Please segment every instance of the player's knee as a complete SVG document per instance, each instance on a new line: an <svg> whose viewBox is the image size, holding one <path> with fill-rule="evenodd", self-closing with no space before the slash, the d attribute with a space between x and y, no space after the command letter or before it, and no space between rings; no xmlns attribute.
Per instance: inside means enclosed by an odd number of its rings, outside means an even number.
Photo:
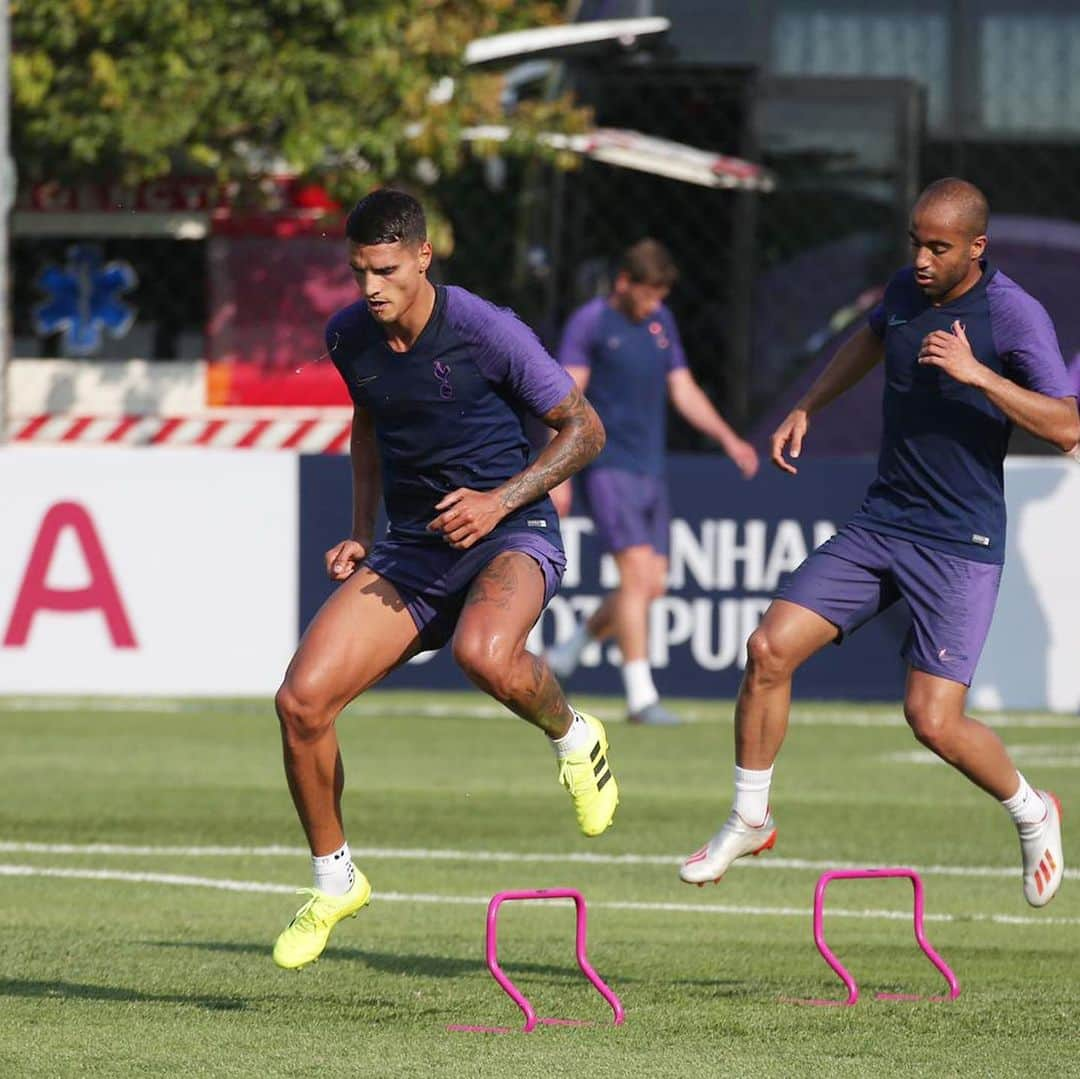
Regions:
<svg viewBox="0 0 1080 1079"><path fill-rule="evenodd" d="M280 723L287 738L293 741L302 742L314 740L323 734L332 721L326 709L322 707L315 694L298 685L292 679L287 679L278 690L275 699L275 704Z"/></svg>
<svg viewBox="0 0 1080 1079"><path fill-rule="evenodd" d="M648 595L650 602L662 598L666 592L666 580L664 576L655 576L650 585Z"/></svg>
<svg viewBox="0 0 1080 1079"><path fill-rule="evenodd" d="M465 674L477 685L496 698L501 699L507 694L511 664L508 657L484 634L466 634L455 637L453 645L453 658Z"/></svg>
<svg viewBox="0 0 1080 1079"><path fill-rule="evenodd" d="M909 700L905 702L904 709L905 718L917 740L932 750L940 750L945 746L951 725L950 716L946 711L929 703Z"/></svg>
<svg viewBox="0 0 1080 1079"><path fill-rule="evenodd" d="M654 558L646 547L632 547L619 552L615 556L619 574L618 591L623 594L651 598L657 575L655 571Z"/></svg>
<svg viewBox="0 0 1080 1079"><path fill-rule="evenodd" d="M747 679L767 684L788 677L791 672L791 666L771 634L761 626L753 631L747 642Z"/></svg>
<svg viewBox="0 0 1080 1079"><path fill-rule="evenodd" d="M624 597L650 602L657 597L654 582L648 574L633 575L627 574L620 580L619 591Z"/></svg>

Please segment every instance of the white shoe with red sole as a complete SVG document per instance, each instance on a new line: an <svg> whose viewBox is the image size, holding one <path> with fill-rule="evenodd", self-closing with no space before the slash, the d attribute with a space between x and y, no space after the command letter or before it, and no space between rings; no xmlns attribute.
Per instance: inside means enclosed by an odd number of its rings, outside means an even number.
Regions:
<svg viewBox="0 0 1080 1079"><path fill-rule="evenodd" d="M771 812L766 814L765 822L756 827L749 825L733 810L726 822L707 844L684 861L680 869L680 879L687 883L702 885L708 882L718 882L733 862L740 857L757 855L774 847L777 831Z"/></svg>
<svg viewBox="0 0 1080 1079"><path fill-rule="evenodd" d="M1064 876L1064 862L1061 832L1061 806L1056 796L1048 791L1036 791L1048 808L1044 820L1035 825L1018 827L1023 861L1023 888L1025 898L1030 905L1037 907L1045 906L1056 895Z"/></svg>

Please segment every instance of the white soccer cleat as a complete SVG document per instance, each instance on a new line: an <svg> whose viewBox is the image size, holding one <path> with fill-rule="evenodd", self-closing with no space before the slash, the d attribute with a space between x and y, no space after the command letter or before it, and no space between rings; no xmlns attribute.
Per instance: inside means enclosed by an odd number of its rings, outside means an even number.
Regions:
<svg viewBox="0 0 1080 1079"><path fill-rule="evenodd" d="M679 717L670 711L659 701L656 701L639 711L628 715L628 721L631 725L654 726L672 726L681 725L682 721Z"/></svg>
<svg viewBox="0 0 1080 1079"><path fill-rule="evenodd" d="M570 678L576 670L580 660L580 650L575 644L573 637L560 645L553 645L545 651L545 659L552 672L560 682Z"/></svg>
<svg viewBox="0 0 1080 1079"><path fill-rule="evenodd" d="M1042 907L1049 903L1060 887L1064 874L1064 861L1061 834L1061 806L1056 796L1049 792L1035 791L1047 806L1047 814L1043 821L1035 825L1022 826L1018 827L1023 863L1023 887L1025 899L1031 906Z"/></svg>
<svg viewBox="0 0 1080 1079"><path fill-rule="evenodd" d="M735 859L748 855L755 856L774 846L777 832L771 813L767 813L765 821L758 827L749 826L733 809L730 816L718 832L699 850L684 861L679 874L682 881L700 886L708 882L718 882Z"/></svg>

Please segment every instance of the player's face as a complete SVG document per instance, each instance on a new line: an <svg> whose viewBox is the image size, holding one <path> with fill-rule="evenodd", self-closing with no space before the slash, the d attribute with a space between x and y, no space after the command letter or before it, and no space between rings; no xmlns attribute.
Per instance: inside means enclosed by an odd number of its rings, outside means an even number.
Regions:
<svg viewBox="0 0 1080 1079"><path fill-rule="evenodd" d="M397 323L410 308L419 295L425 280L425 273L431 261L432 249L429 242L413 245L397 242L387 244L363 245L348 241L349 263L357 283L373 316L379 323Z"/></svg>
<svg viewBox="0 0 1080 1079"><path fill-rule="evenodd" d="M934 303L948 302L973 284L981 272L978 260L986 248L986 235L973 237L968 226L942 203L915 206L910 223L909 236L916 282L921 291Z"/></svg>
<svg viewBox="0 0 1080 1079"><path fill-rule="evenodd" d="M623 273L616 278L614 293L617 306L631 322L641 322L655 313L666 298L670 290L665 286L633 281Z"/></svg>

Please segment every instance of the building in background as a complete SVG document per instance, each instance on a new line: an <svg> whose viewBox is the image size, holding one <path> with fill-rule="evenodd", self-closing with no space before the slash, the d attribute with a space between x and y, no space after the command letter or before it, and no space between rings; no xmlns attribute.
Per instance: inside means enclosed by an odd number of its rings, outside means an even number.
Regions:
<svg viewBox="0 0 1080 1079"><path fill-rule="evenodd" d="M606 286L611 263L624 243L644 234L661 237L687 271L672 299L698 379L725 413L760 430L868 307L905 252L906 211L924 181L948 173L970 176L988 192L996 217L991 254L1046 302L1058 323L1067 357L1080 353L1080 331L1070 298L1080 292L1080 262L1075 256L1080 204L1080 10L1069 0L898 0L894 3L835 0L711 0L582 0L578 20L664 16L670 31L633 50L584 60L553 55L514 68L515 93L541 95L569 87L594 109L597 125L631 129L766 164L778 179L774 191L720 190L587 160L571 173L520 160L476 162L453 179L430 180L457 239L442 276L516 308L550 344L569 310ZM323 195L286 178L267 179L261 212L240 209L204 179L178 178L130 192L45 186L21 191L12 223L14 353L17 361L65 356L64 329L39 317L57 299L41 286L45 272L66 273L75 244L97 248L102 263L130 267L129 282L87 359L201 365L203 407L345 406L322 354L321 329L326 313L350 299L352 285L338 257L339 220ZM16 361L11 406L14 422L38 419L37 408L78 410L68 372L46 396L20 394L25 365ZM873 410L853 401L852 424L833 424L841 440L818 446L831 452L865 452L874 445ZM672 449L708 448L676 419L671 425ZM130 405L152 410L157 395L128 393ZM39 423L35 438L58 429Z"/></svg>
<svg viewBox="0 0 1080 1079"><path fill-rule="evenodd" d="M918 190L932 178L952 174L970 177L986 190L997 222L1009 218L990 254L1044 299L1059 325L1067 356L1080 352L1080 326L1066 297L1080 291L1080 268L1071 234L1080 217L1080 90L1080 8L1070 0L995 0L977 5L956 0L775 0L749 5L735 0L584 0L580 19L659 15L672 21L664 48L600 70L568 67L566 76L603 123L622 124L733 152L766 165L778 179L773 194L679 191L587 164L580 173L551 178L550 197L534 221L532 262L544 268L545 308L541 323L556 319L580 298L582 272L614 254L629 225L664 239L682 265L697 267L700 278L671 297L700 378L727 413L760 422L870 304L894 267L906 258L906 214ZM863 423L864 433L827 448L833 452L867 452L876 434ZM677 422L672 427L675 447L704 448Z"/></svg>
<svg viewBox="0 0 1080 1079"><path fill-rule="evenodd" d="M12 293L15 357L9 377L12 447L0 453L7 526L0 533L0 645L4 691L269 693L297 634L328 590L320 554L347 526L349 406L321 341L325 317L356 294L342 256L340 208L286 176L264 178L257 207L202 177L179 177L129 190L48 184L21 191L12 219ZM756 424L760 437L866 311L905 252L906 210L923 182L946 173L968 175L987 190L994 208L991 255L1044 301L1056 319L1068 359L1080 356L1080 83L1080 8L1066 2L738 2L581 3L580 18L663 15L671 29L645 46L585 63L552 55L514 78L518 93L540 95L571 85L606 127L623 127L764 164L778 180L773 190L719 189L585 159L569 173L535 160L476 160L454 178L427 177L456 240L437 272L520 311L549 342L570 309L607 285L611 262L625 243L647 233L663 238L686 271L672 299L699 380L723 410ZM797 490L777 473L729 489L716 460L678 456L670 462L676 491L671 592L656 608L654 667L685 694L734 693L746 640L780 579L854 507L873 468L867 459L807 460ZM997 623L974 689L984 707L1045 707L1074 712L1079 703L1075 546L1080 475L1069 460L1010 461L1011 546ZM870 635L816 659L803 692L828 697L895 697L904 670L893 648ZM535 631L544 644L564 634L613 582L582 517L565 522L570 566L560 597ZM879 386L869 377L807 448L859 459L875 446ZM99 452L65 454L20 447L39 442L283 450L275 454ZM260 576L222 620L236 546L260 537ZM449 658L424 656L396 676L402 685L447 686ZM604 693L618 686L610 656L598 649L586 660L586 688ZM905 629L900 611L872 631L899 640ZM671 448L707 449L673 422ZM233 662L236 640L248 642L242 662ZM159 567L170 565L164 601Z"/></svg>

